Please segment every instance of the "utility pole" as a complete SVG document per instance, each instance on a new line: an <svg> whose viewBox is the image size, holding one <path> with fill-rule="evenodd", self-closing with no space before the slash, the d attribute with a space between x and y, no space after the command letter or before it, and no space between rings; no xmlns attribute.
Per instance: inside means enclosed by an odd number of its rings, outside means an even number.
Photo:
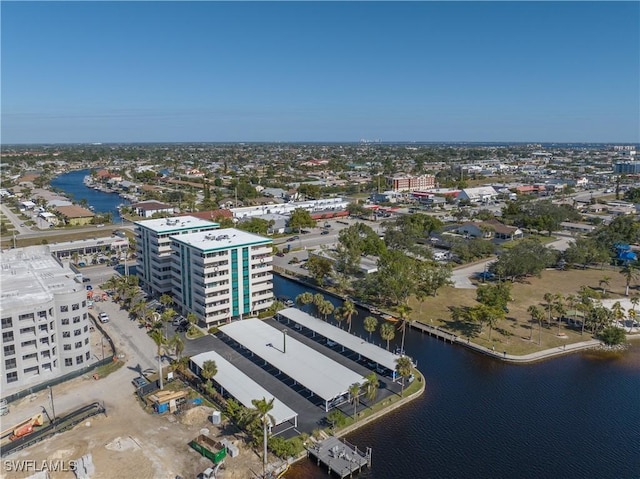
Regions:
<svg viewBox="0 0 640 479"><path fill-rule="evenodd" d="M51 386L48 386L49 394L49 398L51 402L51 406L53 418L53 422L57 421L56 420L56 417L54 405L54 400L52 388Z"/></svg>

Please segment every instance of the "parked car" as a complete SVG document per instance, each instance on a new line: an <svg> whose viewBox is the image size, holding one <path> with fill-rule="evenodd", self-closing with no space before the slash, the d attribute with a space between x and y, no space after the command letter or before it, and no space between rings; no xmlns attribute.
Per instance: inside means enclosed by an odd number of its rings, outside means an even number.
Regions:
<svg viewBox="0 0 640 479"><path fill-rule="evenodd" d="M103 323L107 323L109 321L109 317L106 312L101 312L98 317L101 322Z"/></svg>
<svg viewBox="0 0 640 479"><path fill-rule="evenodd" d="M325 231L324 229L321 233L321 235L327 235L331 232L329 231L325 229Z"/></svg>
<svg viewBox="0 0 640 479"><path fill-rule="evenodd" d="M138 389L147 385L148 384L149 384L147 380L144 377L140 376L141 377L134 378L132 381L133 385Z"/></svg>
<svg viewBox="0 0 640 479"><path fill-rule="evenodd" d="M278 252L277 254L276 252L276 256L280 257L284 257L285 255L286 254L282 252Z"/></svg>
<svg viewBox="0 0 640 479"><path fill-rule="evenodd" d="M297 240L298 240L301 238L297 235L294 236L289 238L288 237L287 241L290 242Z"/></svg>
<svg viewBox="0 0 640 479"><path fill-rule="evenodd" d="M87 277L83 277L83 283L86 283L91 282L91 279Z"/></svg>

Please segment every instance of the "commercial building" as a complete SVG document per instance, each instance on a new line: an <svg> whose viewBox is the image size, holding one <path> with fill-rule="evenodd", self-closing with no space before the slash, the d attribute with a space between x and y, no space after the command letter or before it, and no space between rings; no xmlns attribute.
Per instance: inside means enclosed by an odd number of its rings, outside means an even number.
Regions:
<svg viewBox="0 0 640 479"><path fill-rule="evenodd" d="M213 231L204 231L171 237L171 293L178 308L185 314L192 312L208 327L261 311L270 307L273 302L272 259L272 240L253 234L232 228Z"/></svg>
<svg viewBox="0 0 640 479"><path fill-rule="evenodd" d="M627 161L623 162L615 163L614 169L615 174L634 174L632 175L640 174L640 161Z"/></svg>
<svg viewBox="0 0 640 479"><path fill-rule="evenodd" d="M26 248L14 249L0 253L1 279L2 283L0 309L2 336L0 355L2 376L1 381L3 395L31 387L86 366L91 361L90 324L87 311L86 290L80 278L70 269L66 268L52 255L48 246L35 246Z"/></svg>
<svg viewBox="0 0 640 479"><path fill-rule="evenodd" d="M218 228L219 224L214 222L190 216L182 216L181 217L154 219L135 222L136 243L138 264L137 270L141 287L148 293L154 296L159 296L172 291L171 271L171 236L182 235L203 231L210 231Z"/></svg>
<svg viewBox="0 0 640 479"><path fill-rule="evenodd" d="M408 192L418 190L423 190L430 189L435 187L435 175L426 175L414 176L401 174L387 177L387 185L392 191Z"/></svg>

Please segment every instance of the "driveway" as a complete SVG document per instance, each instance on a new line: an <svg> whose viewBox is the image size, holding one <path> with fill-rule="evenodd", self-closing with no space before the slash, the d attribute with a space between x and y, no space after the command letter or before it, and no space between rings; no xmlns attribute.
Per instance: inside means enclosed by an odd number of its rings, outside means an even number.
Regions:
<svg viewBox="0 0 640 479"><path fill-rule="evenodd" d="M454 283L454 288L467 289L476 289L476 286L470 281L470 277L478 273L485 271L485 267L488 267L489 264L495 261L496 257L491 257L491 258L466 266L461 267L453 270L452 273L451 279Z"/></svg>

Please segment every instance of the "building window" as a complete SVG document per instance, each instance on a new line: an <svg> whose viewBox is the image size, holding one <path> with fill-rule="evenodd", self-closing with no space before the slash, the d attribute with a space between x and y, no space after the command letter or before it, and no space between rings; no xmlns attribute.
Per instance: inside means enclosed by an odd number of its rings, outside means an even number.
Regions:
<svg viewBox="0 0 640 479"><path fill-rule="evenodd" d="M89 344L89 338L85 338L84 342L86 346L87 345Z"/></svg>
<svg viewBox="0 0 640 479"><path fill-rule="evenodd" d="M90 353L88 350L85 354L85 355L87 362L90 358Z"/></svg>
<svg viewBox="0 0 640 479"><path fill-rule="evenodd" d="M49 323L49 327L51 331L52 330L54 329L54 323L53 321Z"/></svg>
<svg viewBox="0 0 640 479"><path fill-rule="evenodd" d="M72 349L71 345L69 344L64 344L63 346L63 350L66 351L68 351Z"/></svg>
<svg viewBox="0 0 640 479"><path fill-rule="evenodd" d="M36 341L34 340L30 340L21 343L21 347L25 348L28 347L34 346L36 345Z"/></svg>
<svg viewBox="0 0 640 479"><path fill-rule="evenodd" d="M39 374L39 368L38 366L34 366L24 370L25 375L26 374L30 373Z"/></svg>
<svg viewBox="0 0 640 479"><path fill-rule="evenodd" d="M2 318L1 321L2 329L5 329L10 328L13 326L12 323L12 318L10 317L6 317L8 318Z"/></svg>
<svg viewBox="0 0 640 479"><path fill-rule="evenodd" d="M32 359L37 358L37 353L32 353L30 354L24 355L22 359L26 361Z"/></svg>
<svg viewBox="0 0 640 479"><path fill-rule="evenodd" d="M49 343L49 338L47 337L43 338L40 338L40 342L41 344L45 344L48 345Z"/></svg>
<svg viewBox="0 0 640 479"><path fill-rule="evenodd" d="M86 300L83 300L82 302L82 306L83 308L86 307Z"/></svg>
<svg viewBox="0 0 640 479"><path fill-rule="evenodd" d="M22 328L20 331L21 334L26 334L35 333L35 327L30 327L28 328Z"/></svg>
<svg viewBox="0 0 640 479"><path fill-rule="evenodd" d="M79 329L75 329L77 330L74 330L74 336L78 336L82 334L80 333L83 332Z"/></svg>
<svg viewBox="0 0 640 479"><path fill-rule="evenodd" d="M84 321L85 320L87 319L87 313L83 313L82 317Z"/></svg>
<svg viewBox="0 0 640 479"><path fill-rule="evenodd" d="M66 358L65 361L65 366L72 366L73 364L73 360L70 358Z"/></svg>
<svg viewBox="0 0 640 479"><path fill-rule="evenodd" d="M40 331L44 331L46 332L48 331L48 327L47 324L41 324L43 325L39 325L39 329Z"/></svg>
<svg viewBox="0 0 640 479"><path fill-rule="evenodd" d="M34 319L34 314L32 313L27 313L29 314L24 314L19 316L19 320L23 320Z"/></svg>
<svg viewBox="0 0 640 479"><path fill-rule="evenodd" d="M70 332L68 331L64 331L63 334L63 338L69 338L70 336Z"/></svg>
<svg viewBox="0 0 640 479"><path fill-rule="evenodd" d="M64 318L61 320L61 324L64 325L69 325L69 318Z"/></svg>
<svg viewBox="0 0 640 479"><path fill-rule="evenodd" d="M75 344L75 348L78 349L76 348L81 348L82 346L82 341L77 342Z"/></svg>
<svg viewBox="0 0 640 479"><path fill-rule="evenodd" d="M81 318L80 316L75 316L77 317L73 317L73 323L75 324L80 322Z"/></svg>
<svg viewBox="0 0 640 479"><path fill-rule="evenodd" d="M46 350L41 352L41 357L44 358L50 358L50 351Z"/></svg>
<svg viewBox="0 0 640 479"><path fill-rule="evenodd" d="M47 317L47 313L46 310L44 311L39 311L38 313L38 317L41 318L45 318Z"/></svg>
<svg viewBox="0 0 640 479"><path fill-rule="evenodd" d="M63 305L60 307L60 311L63 312L68 312L68 305Z"/></svg>
<svg viewBox="0 0 640 479"><path fill-rule="evenodd" d="M17 363L15 358L13 358L5 360L5 370L14 369L17 367Z"/></svg>
<svg viewBox="0 0 640 479"><path fill-rule="evenodd" d="M72 310L79 310L79 305L80 304L76 303L72 305Z"/></svg>
<svg viewBox="0 0 640 479"><path fill-rule="evenodd" d="M14 337L13 332L3 332L2 335L3 342L7 342L15 340L14 339Z"/></svg>
<svg viewBox="0 0 640 479"><path fill-rule="evenodd" d="M84 360L82 355L80 355L76 357L76 364L82 364Z"/></svg>
<svg viewBox="0 0 640 479"><path fill-rule="evenodd" d="M88 332L88 327L86 324L84 327L84 332Z"/></svg>
<svg viewBox="0 0 640 479"><path fill-rule="evenodd" d="M11 383L17 381L18 379L17 372L9 372L11 373L7 373L6 378L7 376L7 383Z"/></svg>
<svg viewBox="0 0 640 479"><path fill-rule="evenodd" d="M4 346L4 355L7 356L14 355L15 353L15 346L13 345L7 345L9 346Z"/></svg>

